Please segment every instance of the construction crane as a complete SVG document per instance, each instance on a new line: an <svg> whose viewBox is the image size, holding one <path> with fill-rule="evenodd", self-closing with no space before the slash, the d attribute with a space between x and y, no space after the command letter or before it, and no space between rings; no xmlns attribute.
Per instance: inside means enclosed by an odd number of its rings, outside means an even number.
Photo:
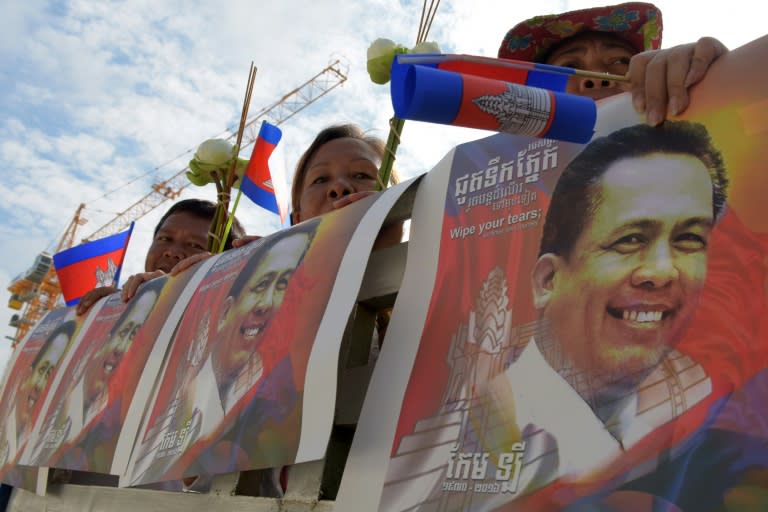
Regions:
<svg viewBox="0 0 768 512"><path fill-rule="evenodd" d="M7 289L11 292L8 307L21 312L12 315L10 325L16 328L16 333L12 341L13 348L21 341L32 327L49 311L55 308L61 291L52 262L52 253L41 252L28 270L15 278ZM337 59L320 72L273 103L248 118L243 135L241 150L254 143L258 135L257 123L266 117L272 124L280 125L346 81L349 65ZM81 241L95 240L124 230L131 222L139 219L168 200L177 198L190 183L185 176L188 166L168 178L152 185L151 191ZM81 204L56 247L53 254L73 246L78 226L85 224L88 220L81 214L86 205ZM235 140L238 133L230 131L225 139Z"/></svg>
<svg viewBox="0 0 768 512"><path fill-rule="evenodd" d="M30 329L49 311L54 308L60 294L60 286L53 266L52 255L45 251L38 254L32 266L25 272L13 280L8 289L12 293L9 302L9 307L16 310L21 310L24 303L28 303L22 314L13 314L10 321L10 325L16 328L17 332L12 343L13 349ZM54 249L53 254L72 246L74 242L77 228L87 222L82 216L82 211L86 206L81 202L65 232Z"/></svg>

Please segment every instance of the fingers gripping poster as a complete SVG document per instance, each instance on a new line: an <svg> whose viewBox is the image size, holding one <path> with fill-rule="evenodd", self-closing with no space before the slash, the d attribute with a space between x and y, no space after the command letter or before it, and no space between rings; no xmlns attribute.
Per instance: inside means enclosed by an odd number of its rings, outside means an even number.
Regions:
<svg viewBox="0 0 768 512"><path fill-rule="evenodd" d="M768 180L763 168L768 107L764 71L757 72L748 64L768 56L768 39L761 39L724 57L692 93L692 105L684 116L652 129L633 110L626 94L598 103L597 134L585 145L501 134L457 147L425 177L414 207L408 264L385 344L370 386L336 506L336 510L429 511L539 510L721 510L727 507L766 507L768 452L768 304L766 300L768 240L764 201Z"/></svg>

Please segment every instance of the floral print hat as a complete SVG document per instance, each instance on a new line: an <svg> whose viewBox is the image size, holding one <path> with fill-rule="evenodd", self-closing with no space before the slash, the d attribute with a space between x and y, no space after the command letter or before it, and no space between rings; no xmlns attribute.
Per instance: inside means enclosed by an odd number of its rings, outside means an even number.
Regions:
<svg viewBox="0 0 768 512"><path fill-rule="evenodd" d="M662 29L662 15L660 9L649 3L632 2L615 5L572 11L560 14L536 16L518 24L508 31L500 46L498 57L533 62L544 62L551 48L565 39L586 31L612 33L623 39L639 52L660 48L661 43Z"/></svg>

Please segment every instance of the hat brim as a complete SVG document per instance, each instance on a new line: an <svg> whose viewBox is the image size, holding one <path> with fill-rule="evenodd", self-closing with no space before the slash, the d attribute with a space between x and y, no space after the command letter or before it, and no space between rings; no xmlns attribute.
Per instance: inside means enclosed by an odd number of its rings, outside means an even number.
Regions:
<svg viewBox="0 0 768 512"><path fill-rule="evenodd" d="M660 10L651 3L631 2L616 5L571 11L566 13L533 17L518 24L508 31L499 48L498 57L533 62L545 62L552 48L559 44L564 40L587 31L599 32L613 34L625 41L638 53L660 48L662 32L662 15Z"/></svg>

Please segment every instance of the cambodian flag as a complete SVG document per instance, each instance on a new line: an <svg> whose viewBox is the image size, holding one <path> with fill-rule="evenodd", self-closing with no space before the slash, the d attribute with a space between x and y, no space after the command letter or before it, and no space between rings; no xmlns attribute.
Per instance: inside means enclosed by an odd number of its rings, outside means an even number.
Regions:
<svg viewBox="0 0 768 512"><path fill-rule="evenodd" d="M565 92L569 77L575 73L575 69L547 64L460 54L407 54L397 56L397 65L425 65L446 71L450 71L464 75L470 75L523 85L531 87L536 87L558 92Z"/></svg>
<svg viewBox="0 0 768 512"><path fill-rule="evenodd" d="M560 67L470 56L437 54L431 55L396 55L391 72L391 97L395 113L399 118L491 130L519 135L585 143L592 138L596 121L596 104L591 98L564 93L568 77L575 70Z"/></svg>
<svg viewBox="0 0 768 512"><path fill-rule="evenodd" d="M285 187L285 180L281 173L273 174L270 170L268 163L270 156L282 137L281 129L263 120L241 187L241 191L256 204L279 215L283 224L287 216L288 206L288 192Z"/></svg>
<svg viewBox="0 0 768 512"><path fill-rule="evenodd" d="M60 252L53 256L54 265L64 299L67 306L72 306L77 304L83 295L94 288L104 286L116 286L119 281L119 276L134 224L133 221L126 231L100 239L82 244Z"/></svg>

